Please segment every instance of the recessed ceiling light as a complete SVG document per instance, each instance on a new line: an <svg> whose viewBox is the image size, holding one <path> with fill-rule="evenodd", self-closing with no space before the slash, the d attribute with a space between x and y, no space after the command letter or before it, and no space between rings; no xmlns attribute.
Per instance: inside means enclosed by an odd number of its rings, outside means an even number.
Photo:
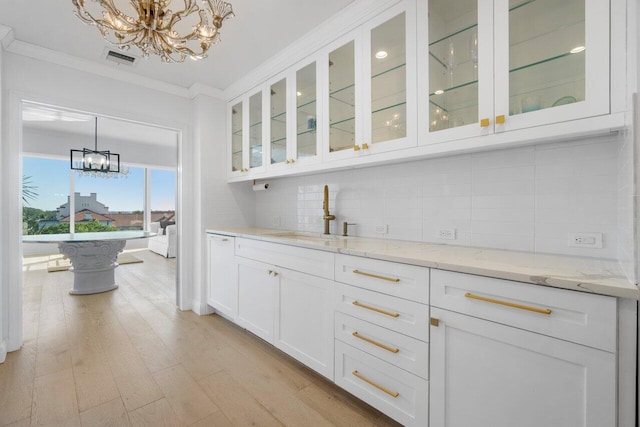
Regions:
<svg viewBox="0 0 640 427"><path fill-rule="evenodd" d="M301 96L302 96L302 92L298 91L296 92L298 93L296 93L298 97Z"/></svg>
<svg viewBox="0 0 640 427"><path fill-rule="evenodd" d="M379 59L383 59L387 57L388 55L389 54L385 51L383 50L379 50L375 55L376 58Z"/></svg>
<svg viewBox="0 0 640 427"><path fill-rule="evenodd" d="M570 53L575 54L573 53L578 53L583 51L587 48L584 46L579 46L570 50Z"/></svg>
<svg viewBox="0 0 640 427"><path fill-rule="evenodd" d="M440 89L438 91L437 89L434 93L435 95L439 95L444 93L444 90Z"/></svg>

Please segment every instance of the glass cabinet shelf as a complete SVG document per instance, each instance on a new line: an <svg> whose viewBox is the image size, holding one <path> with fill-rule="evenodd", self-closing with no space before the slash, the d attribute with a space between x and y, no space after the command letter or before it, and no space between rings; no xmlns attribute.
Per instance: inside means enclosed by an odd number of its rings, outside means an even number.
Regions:
<svg viewBox="0 0 640 427"><path fill-rule="evenodd" d="M285 119L286 113L287 112L280 112L282 113L278 113L272 116L271 115L271 120L280 122L281 123L285 123L286 121L286 117Z"/></svg>

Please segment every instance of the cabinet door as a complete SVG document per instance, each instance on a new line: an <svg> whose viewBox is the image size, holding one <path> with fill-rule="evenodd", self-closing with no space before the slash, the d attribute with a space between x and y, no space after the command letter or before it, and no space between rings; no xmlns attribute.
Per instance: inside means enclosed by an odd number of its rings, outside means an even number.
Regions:
<svg viewBox="0 0 640 427"><path fill-rule="evenodd" d="M229 174L231 176L238 176L244 174L245 170L243 131L243 117L244 113L243 104L241 100L236 103L230 103L228 112L230 133L229 144L229 156L228 158L230 167Z"/></svg>
<svg viewBox="0 0 640 427"><path fill-rule="evenodd" d="M490 3L484 3L480 6L478 0L419 0L418 7L419 70L423 70L419 76L420 91L419 110L419 133L421 137L421 144L429 144L484 135L493 133L492 119L493 113L493 10Z"/></svg>
<svg viewBox="0 0 640 427"><path fill-rule="evenodd" d="M274 312L277 282L278 278L274 267L263 263L238 257L236 257L236 263L238 283L238 303L237 324L270 343L274 343L273 335L274 329Z"/></svg>
<svg viewBox="0 0 640 427"><path fill-rule="evenodd" d="M208 281L209 279L207 300L208 304L218 312L235 321L237 313L237 282L236 271L234 267L234 238L220 235L207 235L209 255Z"/></svg>
<svg viewBox="0 0 640 427"><path fill-rule="evenodd" d="M247 102L248 106L248 121L246 134L248 134L248 168L250 172L256 172L263 171L265 167L264 160L264 147L263 122L264 94L261 89L249 97Z"/></svg>
<svg viewBox="0 0 640 427"><path fill-rule="evenodd" d="M365 154L404 148L416 145L415 132L416 102L416 59L415 46L416 38L415 1L405 1L381 14L364 26L363 32L364 78L363 76L364 138L360 146Z"/></svg>
<svg viewBox="0 0 640 427"><path fill-rule="evenodd" d="M323 159L328 160L349 158L359 153L353 150L360 147L362 138L362 62L359 55L361 48L361 31L357 30L337 40L327 47L322 60L326 68L323 98L326 100L323 115L328 123L328 131L323 143Z"/></svg>
<svg viewBox="0 0 640 427"><path fill-rule="evenodd" d="M616 358L615 354L448 311L432 308L432 317L439 320L439 326L431 326L430 407L430 425L445 427L537 427L541 426L588 427L614 426L616 422Z"/></svg>
<svg viewBox="0 0 640 427"><path fill-rule="evenodd" d="M609 113L609 61L610 20L609 0L539 0L533 1L511 0L495 0L495 94L496 132L499 132ZM500 116L506 117L503 124L497 123Z"/></svg>
<svg viewBox="0 0 640 427"><path fill-rule="evenodd" d="M320 145L321 137L319 123L322 129L322 119L319 120L319 114L322 110L321 102L322 98L318 76L318 62L314 60L297 66L294 77L295 81L295 133L294 138L295 142L292 146L291 160L298 164L304 164L320 161Z"/></svg>
<svg viewBox="0 0 640 427"><path fill-rule="evenodd" d="M289 164L291 159L288 145L290 140L288 131L289 113L288 79L284 76L280 76L274 81L268 84L269 96L269 168L274 170Z"/></svg>
<svg viewBox="0 0 640 427"><path fill-rule="evenodd" d="M275 345L280 349L326 377L333 380L333 362L334 358L333 347L333 320L332 293L333 281L285 269L278 268L279 278L277 297L278 304L276 324Z"/></svg>

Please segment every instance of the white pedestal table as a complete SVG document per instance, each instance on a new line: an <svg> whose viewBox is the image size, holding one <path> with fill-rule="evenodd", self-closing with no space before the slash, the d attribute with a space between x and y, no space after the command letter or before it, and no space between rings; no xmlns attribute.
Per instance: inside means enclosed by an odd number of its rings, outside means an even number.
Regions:
<svg viewBox="0 0 640 427"><path fill-rule="evenodd" d="M70 260L72 266L70 270L74 275L74 286L68 293L76 295L92 294L106 292L117 288L119 286L115 283L114 272L117 266L117 255L123 251L127 240L154 237L156 233L138 230L128 231L102 232L63 234L37 235L29 235L23 236L23 243L58 243L59 252Z"/></svg>

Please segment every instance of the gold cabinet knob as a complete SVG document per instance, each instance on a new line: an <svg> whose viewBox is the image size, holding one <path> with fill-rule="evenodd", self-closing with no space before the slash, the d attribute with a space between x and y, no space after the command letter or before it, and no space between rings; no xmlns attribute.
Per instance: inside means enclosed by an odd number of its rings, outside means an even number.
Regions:
<svg viewBox="0 0 640 427"><path fill-rule="evenodd" d="M354 151L359 151L361 149L359 145L354 145Z"/></svg>
<svg viewBox="0 0 640 427"><path fill-rule="evenodd" d="M362 145L362 149L366 149L365 150L369 148L369 147L367 143L363 143Z"/></svg>
<svg viewBox="0 0 640 427"><path fill-rule="evenodd" d="M288 159L286 159L285 163L288 164L290 163L290 160Z"/></svg>
<svg viewBox="0 0 640 427"><path fill-rule="evenodd" d="M290 161L290 163L295 163L296 160L292 158Z"/></svg>
<svg viewBox="0 0 640 427"><path fill-rule="evenodd" d="M437 318L431 317L430 320L430 325L435 327L439 327L439 319Z"/></svg>
<svg viewBox="0 0 640 427"><path fill-rule="evenodd" d="M499 115L495 117L495 123L498 124L504 124L506 119L505 116L506 115Z"/></svg>
<svg viewBox="0 0 640 427"><path fill-rule="evenodd" d="M490 120L488 118L484 118L480 120L480 126L483 127L488 127L490 124Z"/></svg>

